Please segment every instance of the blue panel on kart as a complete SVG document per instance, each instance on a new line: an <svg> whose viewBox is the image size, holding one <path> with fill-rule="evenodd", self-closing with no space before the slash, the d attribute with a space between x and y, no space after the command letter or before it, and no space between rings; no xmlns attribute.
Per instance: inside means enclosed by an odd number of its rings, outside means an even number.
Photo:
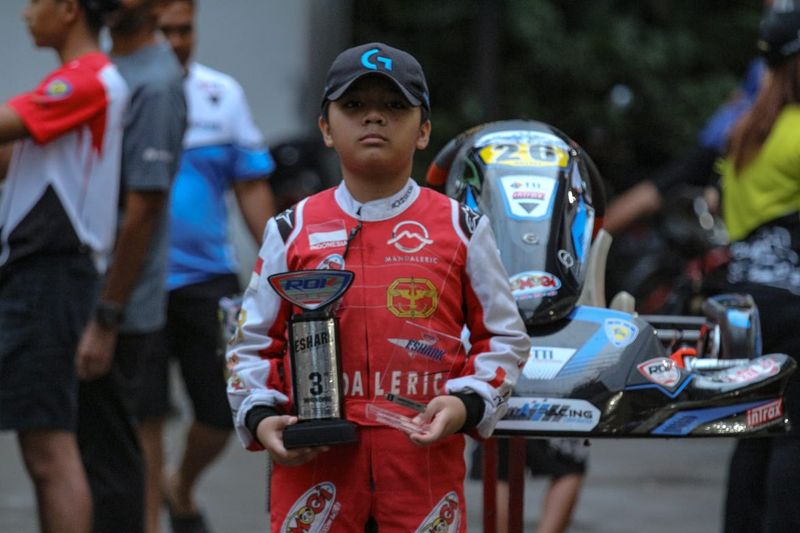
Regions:
<svg viewBox="0 0 800 533"><path fill-rule="evenodd" d="M627 313L598 307L580 306L571 312L564 326L553 332L537 335L533 330L531 335L533 347L530 361L524 368L514 392L514 396L537 395L563 396L565 392L598 380L605 371L616 365L627 351L639 349L631 345L639 339L647 327L645 322ZM620 381L625 376L619 375Z"/></svg>
<svg viewBox="0 0 800 533"><path fill-rule="evenodd" d="M651 432L653 435L668 436L684 436L690 434L694 429L703 424L737 414L757 406L766 403L763 401L757 401L748 403L702 409L687 410L675 414Z"/></svg>

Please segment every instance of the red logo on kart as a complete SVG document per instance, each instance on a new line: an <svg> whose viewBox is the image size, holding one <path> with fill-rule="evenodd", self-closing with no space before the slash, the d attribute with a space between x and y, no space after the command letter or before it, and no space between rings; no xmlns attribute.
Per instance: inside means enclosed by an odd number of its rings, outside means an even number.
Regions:
<svg viewBox="0 0 800 533"><path fill-rule="evenodd" d="M746 414L747 418L747 424L748 428L754 428L765 424L783 416L783 402L782 397L778 399L748 410Z"/></svg>
<svg viewBox="0 0 800 533"><path fill-rule="evenodd" d="M678 385L681 379L681 375L680 370L674 362L667 358L660 357L648 360L636 366L642 375L650 381L657 384L672 390Z"/></svg>

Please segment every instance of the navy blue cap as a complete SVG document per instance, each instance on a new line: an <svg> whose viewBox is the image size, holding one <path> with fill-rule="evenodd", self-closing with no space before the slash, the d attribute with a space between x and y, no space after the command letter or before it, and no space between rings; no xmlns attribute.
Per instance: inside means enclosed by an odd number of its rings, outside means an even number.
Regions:
<svg viewBox="0 0 800 533"><path fill-rule="evenodd" d="M410 54L382 43L374 42L350 48L339 54L333 62L327 74L322 103L337 100L357 80L366 75L382 75L393 81L412 106L420 106L430 112L430 100L427 84L422 68L417 60Z"/></svg>

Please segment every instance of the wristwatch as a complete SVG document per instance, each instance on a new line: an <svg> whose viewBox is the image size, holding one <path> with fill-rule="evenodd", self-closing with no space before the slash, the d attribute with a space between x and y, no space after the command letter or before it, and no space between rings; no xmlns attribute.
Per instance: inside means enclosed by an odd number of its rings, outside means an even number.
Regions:
<svg viewBox="0 0 800 533"><path fill-rule="evenodd" d="M117 303L102 300L97 302L94 312L94 319L103 329L116 329L121 325L124 319L124 310L123 306Z"/></svg>

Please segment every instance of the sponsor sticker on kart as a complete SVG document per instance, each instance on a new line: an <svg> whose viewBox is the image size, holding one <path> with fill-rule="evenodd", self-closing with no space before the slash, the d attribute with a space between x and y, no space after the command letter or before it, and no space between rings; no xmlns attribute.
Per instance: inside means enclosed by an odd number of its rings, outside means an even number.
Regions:
<svg viewBox="0 0 800 533"><path fill-rule="evenodd" d="M642 375L650 381L666 388L673 391L679 384L681 379L681 374L679 369L675 362L670 359L662 357L657 357L639 364L637 368Z"/></svg>
<svg viewBox="0 0 800 533"><path fill-rule="evenodd" d="M774 400L750 409L746 413L746 420L748 428L755 428L766 424L783 416L783 398L779 398Z"/></svg>
<svg viewBox="0 0 800 533"><path fill-rule="evenodd" d="M522 372L526 378L534 380L547 380L555 378L561 369L566 365L576 352L576 349L559 347L532 347L528 358Z"/></svg>
<svg viewBox="0 0 800 533"><path fill-rule="evenodd" d="M574 432L590 432L600 421L600 410L589 402L581 399L559 398L511 397L508 402L509 408L506 414L497 424L497 429L536 431Z"/></svg>
<svg viewBox="0 0 800 533"><path fill-rule="evenodd" d="M549 213L557 183L555 179L550 177L530 175L511 175L502 177L500 181L507 213L511 218L535 220L545 218Z"/></svg>
<svg viewBox="0 0 800 533"><path fill-rule="evenodd" d="M638 327L631 322L627 320L616 318L609 318L604 321L604 330L609 342L618 348L624 348L634 341L638 334Z"/></svg>
<svg viewBox="0 0 800 533"><path fill-rule="evenodd" d="M771 356L767 355L755 359L745 366L732 367L718 372L708 376L712 381L727 383L745 383L759 380L776 375L780 370L780 362Z"/></svg>

